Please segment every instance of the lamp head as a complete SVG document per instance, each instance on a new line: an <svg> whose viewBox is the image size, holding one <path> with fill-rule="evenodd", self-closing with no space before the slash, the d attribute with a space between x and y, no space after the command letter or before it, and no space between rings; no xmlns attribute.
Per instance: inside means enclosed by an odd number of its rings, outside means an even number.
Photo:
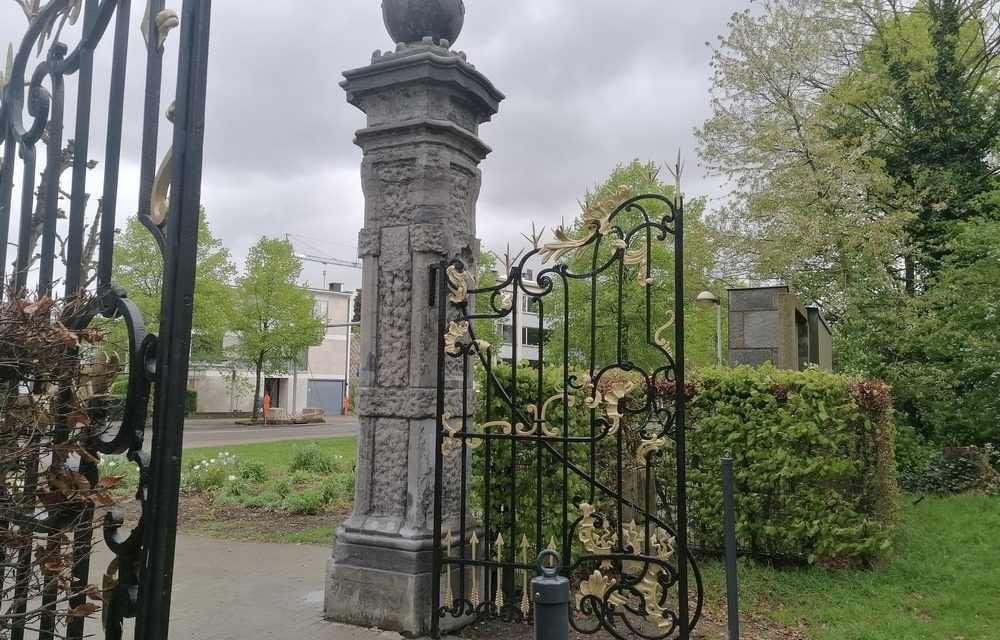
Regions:
<svg viewBox="0 0 1000 640"><path fill-rule="evenodd" d="M715 305L721 305L721 300L716 295L711 292L706 290L698 294L695 301L698 306L702 308L710 308Z"/></svg>

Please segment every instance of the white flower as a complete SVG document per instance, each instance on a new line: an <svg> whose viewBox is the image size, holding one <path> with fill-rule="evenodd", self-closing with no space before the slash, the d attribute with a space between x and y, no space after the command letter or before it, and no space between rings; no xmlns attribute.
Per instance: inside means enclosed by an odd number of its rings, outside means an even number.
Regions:
<svg viewBox="0 0 1000 640"><path fill-rule="evenodd" d="M236 480L236 476L234 475L229 475L228 478L229 481L234 481Z"/></svg>
<svg viewBox="0 0 1000 640"><path fill-rule="evenodd" d="M211 463L209 464L214 464L216 463L216 459L214 458L212 458L209 462Z"/></svg>

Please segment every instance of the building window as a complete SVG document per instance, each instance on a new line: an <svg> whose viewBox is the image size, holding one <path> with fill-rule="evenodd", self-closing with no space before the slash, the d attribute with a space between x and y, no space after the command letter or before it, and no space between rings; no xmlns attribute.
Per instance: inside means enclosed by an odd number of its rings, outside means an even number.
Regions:
<svg viewBox="0 0 1000 640"><path fill-rule="evenodd" d="M526 295L522 297L523 302L522 307L526 313L535 314L539 313L540 303L540 299L536 297Z"/></svg>
<svg viewBox="0 0 1000 640"><path fill-rule="evenodd" d="M513 344L513 327L508 324L504 324L500 326L501 340L503 344Z"/></svg>
<svg viewBox="0 0 1000 640"><path fill-rule="evenodd" d="M324 323L329 323L329 301L316 299L314 303L314 315Z"/></svg>
<svg viewBox="0 0 1000 640"><path fill-rule="evenodd" d="M543 340L548 338L549 331L534 327L523 327L523 344L526 346L539 346Z"/></svg>

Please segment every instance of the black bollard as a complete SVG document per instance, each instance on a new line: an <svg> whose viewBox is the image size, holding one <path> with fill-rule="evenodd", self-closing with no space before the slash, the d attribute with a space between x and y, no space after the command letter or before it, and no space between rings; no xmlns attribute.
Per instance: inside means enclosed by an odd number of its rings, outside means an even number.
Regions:
<svg viewBox="0 0 1000 640"><path fill-rule="evenodd" d="M735 529L734 485L733 466L733 460L728 450L722 458L724 540L725 544L725 561L727 592L727 612L729 640L739 640L739 620L737 578L737 549Z"/></svg>
<svg viewBox="0 0 1000 640"><path fill-rule="evenodd" d="M568 578L560 575L561 563L560 554L554 550L546 549L539 554L536 561L538 569L542 575L535 577L531 580L531 586L535 608L534 621L535 640L568 640L570 586ZM554 560L551 567L545 565L545 560L550 557Z"/></svg>

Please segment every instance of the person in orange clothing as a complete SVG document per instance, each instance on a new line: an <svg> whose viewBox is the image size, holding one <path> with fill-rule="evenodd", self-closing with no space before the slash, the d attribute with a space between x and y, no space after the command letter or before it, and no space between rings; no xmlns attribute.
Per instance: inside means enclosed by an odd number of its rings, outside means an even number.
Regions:
<svg viewBox="0 0 1000 640"><path fill-rule="evenodd" d="M265 390L262 403L264 423L266 426L267 422L268 416L271 403L271 399L269 391Z"/></svg>

